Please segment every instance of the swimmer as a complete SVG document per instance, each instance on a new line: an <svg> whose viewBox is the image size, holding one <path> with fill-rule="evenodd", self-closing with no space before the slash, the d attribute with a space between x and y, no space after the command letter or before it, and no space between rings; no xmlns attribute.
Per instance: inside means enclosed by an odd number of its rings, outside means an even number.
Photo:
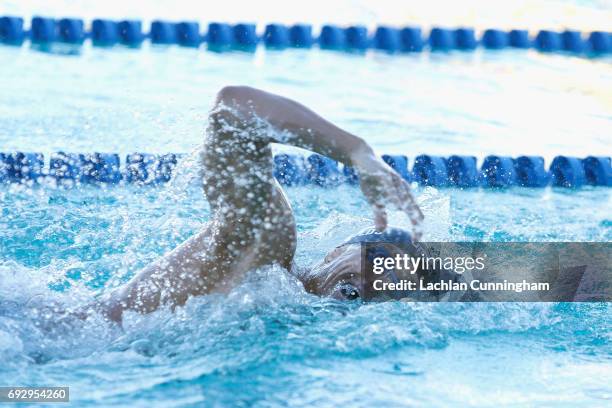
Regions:
<svg viewBox="0 0 612 408"><path fill-rule="evenodd" d="M208 126L201 156L203 189L213 213L212 219L206 227L159 260L144 268L132 280L108 294L95 307L111 320L120 322L125 310L148 314L163 305L182 306L190 297L212 293L227 293L251 270L276 263L295 274L309 293L343 299L358 299L361 290L360 243L388 237L386 207L391 206L405 212L411 220L413 232L394 230L406 241L419 240L419 226L423 218L406 182L376 155L364 140L336 126L295 101L250 87L228 86L220 90L208 119ZM374 228L350 239L330 252L313 270L299 272L293 265L297 233L292 209L282 189L274 177L271 143L291 145L310 150L355 168L359 175L361 190L374 211Z"/></svg>

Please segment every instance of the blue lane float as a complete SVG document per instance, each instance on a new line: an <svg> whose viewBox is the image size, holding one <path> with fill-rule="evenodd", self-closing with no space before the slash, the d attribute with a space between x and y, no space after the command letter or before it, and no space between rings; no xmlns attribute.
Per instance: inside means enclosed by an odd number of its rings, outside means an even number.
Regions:
<svg viewBox="0 0 612 408"><path fill-rule="evenodd" d="M612 186L612 166L610 157L600 157L590 156L582 160L587 184L598 186Z"/></svg>
<svg viewBox="0 0 612 408"><path fill-rule="evenodd" d="M540 51L547 52L553 52L561 50L562 46L562 39L560 33L548 30L541 30L535 38L534 43L535 47Z"/></svg>
<svg viewBox="0 0 612 408"><path fill-rule="evenodd" d="M156 159L155 155L142 153L127 154L126 160L125 179L128 183L143 184L150 184L155 181L155 169Z"/></svg>
<svg viewBox="0 0 612 408"><path fill-rule="evenodd" d="M31 25L30 35L32 43L40 44L44 44L49 43L56 41L57 37L57 28L55 19L51 18L41 17L36 17L32 18Z"/></svg>
<svg viewBox="0 0 612 408"><path fill-rule="evenodd" d="M610 157L590 156L583 159L565 156L556 156L547 171L542 156L520 156L516 158L492 155L485 157L479 171L476 157L456 155L447 157L422 155L416 157L411 171L408 166L408 158L403 155L383 155L382 159L406 180L426 186L470 188L481 186L485 187L502 188L514 186L541 188L551 185L556 187L577 188L587 185L612 187L612 165ZM0 153L0 183L35 183L49 178L64 186L79 184L116 184L120 182L146 185L163 183L169 181L178 162L179 155L173 154L156 155L143 153L128 154L122 168L119 155L110 153L94 153L86 154L58 152L51 155L48 169L44 169L44 158L42 154L17 152L13 153ZM349 166L340 167L334 160L317 154L308 156L289 154L279 154L274 157L274 174L281 184L289 186L312 184L323 186L332 186L342 183L357 184L359 180L357 172Z"/></svg>
<svg viewBox="0 0 612 408"><path fill-rule="evenodd" d="M150 34L149 34L152 45L153 44L167 45L176 44L178 40L177 35L176 24L171 22L165 21L156 20L151 23Z"/></svg>
<svg viewBox="0 0 612 408"><path fill-rule="evenodd" d="M510 47L522 49L527 49L531 47L531 41L529 36L529 32L526 30L514 29L509 32L508 37L508 42Z"/></svg>
<svg viewBox="0 0 612 408"><path fill-rule="evenodd" d="M91 37L93 45L98 46L113 46L120 42L119 31L119 27L117 22L110 20L96 19L92 22Z"/></svg>
<svg viewBox="0 0 612 408"><path fill-rule="evenodd" d="M365 51L369 46L369 41L367 28L364 26L349 26L345 31L345 35L347 47L351 49L361 51Z"/></svg>
<svg viewBox="0 0 612 408"><path fill-rule="evenodd" d="M184 21L176 24L176 31L177 41L179 45L186 47L192 47L196 48L199 47L202 41L202 38L200 34L200 28L199 23L195 22L190 22Z"/></svg>
<svg viewBox="0 0 612 408"><path fill-rule="evenodd" d="M359 176L357 172L353 167L349 166L344 166L342 171L342 175L346 183L353 185L355 185L359 183Z"/></svg>
<svg viewBox="0 0 612 408"><path fill-rule="evenodd" d="M265 45L270 48L282 49L290 46L290 40L289 29L285 25L279 24L268 24L265 29L263 39Z"/></svg>
<svg viewBox="0 0 612 408"><path fill-rule="evenodd" d="M588 40L592 52L601 54L608 53L612 53L612 34L604 32L599 31L595 31L590 34Z"/></svg>
<svg viewBox="0 0 612 408"><path fill-rule="evenodd" d="M544 158L539 156L521 156L515 159L515 168L518 185L525 187L544 187L548 184L550 179L549 174L545 169L544 164Z"/></svg>
<svg viewBox="0 0 612 408"><path fill-rule="evenodd" d="M585 51L586 43L583 39L581 32L572 30L565 30L561 35L562 45L562 49L569 52L576 53L581 53Z"/></svg>
<svg viewBox="0 0 612 408"><path fill-rule="evenodd" d="M295 186L304 183L307 177L305 169L304 160L302 156L286 154L278 154L274 156L274 176L282 185L291 186Z"/></svg>
<svg viewBox="0 0 612 408"><path fill-rule="evenodd" d="M18 17L9 16L0 17L0 42L4 44L11 45L19 46L24 42L25 38L25 31L23 27L24 22L22 18Z"/></svg>
<svg viewBox="0 0 612 408"><path fill-rule="evenodd" d="M438 186L440 187L447 186L448 182L448 175L445 158L437 156L425 155L420 155L416 157L412 172L412 179L418 183L427 186Z"/></svg>
<svg viewBox="0 0 612 408"><path fill-rule="evenodd" d="M513 186L517 184L517 177L514 164L514 160L510 157L490 155L485 158L482 165L480 175L481 183L483 187L501 188Z"/></svg>
<svg viewBox="0 0 612 408"><path fill-rule="evenodd" d="M70 185L76 183L83 183L94 184L98 183L111 184L117 184L121 179L119 155L115 154L94 153L92 154L79 154L59 152L53 155L50 160L50 166L48 176L52 177L59 183L63 185Z"/></svg>
<svg viewBox="0 0 612 408"><path fill-rule="evenodd" d="M231 47L233 40L233 34L231 26L229 24L213 22L208 25L207 40L208 46L214 49L222 49Z"/></svg>
<svg viewBox="0 0 612 408"><path fill-rule="evenodd" d="M172 177L173 170L177 166L178 162L178 155L171 153L158 156L157 161L155 168L155 179L157 183L165 183L169 181Z"/></svg>
<svg viewBox="0 0 612 408"><path fill-rule="evenodd" d="M422 35L421 29L418 27L405 27L400 30L400 38L402 47L402 51L407 52L421 52L424 46L424 41Z"/></svg>
<svg viewBox="0 0 612 408"><path fill-rule="evenodd" d="M129 154L126 158L125 180L129 183L146 185L164 183L171 179L173 169L177 166L177 156L174 154L169 154L158 156L150 154L138 153L133 154Z"/></svg>
<svg viewBox="0 0 612 408"><path fill-rule="evenodd" d="M68 18L61 18L58 23L58 37L59 41L64 43L71 44L81 44L84 42L86 35L84 27L84 23L82 19Z"/></svg>
<svg viewBox="0 0 612 408"><path fill-rule="evenodd" d="M483 34L482 39L482 43L485 48L497 50L502 49L507 47L509 43L508 34L504 31L496 29L487 29Z"/></svg>
<svg viewBox="0 0 612 408"><path fill-rule="evenodd" d="M586 174L582 162L579 158L564 156L556 156L550 166L550 171L552 183L553 186L572 188L577 188L586 184Z"/></svg>
<svg viewBox="0 0 612 408"><path fill-rule="evenodd" d="M78 176L80 171L80 167L82 163L83 155L81 154L58 152L51 156L49 171L48 175L61 182L71 183L79 181Z"/></svg>
<svg viewBox="0 0 612 408"><path fill-rule="evenodd" d="M122 177L120 171L120 160L118 154L95 153L91 154L83 155L83 160L81 166L81 171L80 176L81 182L90 183L104 183L115 184L119 182Z"/></svg>
<svg viewBox="0 0 612 408"><path fill-rule="evenodd" d="M307 24L297 24L290 27L289 32L289 38L291 46L297 48L310 48L314 43L314 39L312 33L312 26Z"/></svg>
<svg viewBox="0 0 612 408"><path fill-rule="evenodd" d="M430 33L429 39L429 43L431 50L436 51L449 51L455 48L455 40L452 32L448 29L438 27L434 27Z"/></svg>
<svg viewBox="0 0 612 408"><path fill-rule="evenodd" d="M346 47L346 36L344 31L339 27L331 25L324 25L321 30L319 38L319 46L323 49L338 50L342 49Z"/></svg>
<svg viewBox="0 0 612 408"><path fill-rule="evenodd" d="M411 176L408 167L408 158L403 155L383 155L382 160L386 163L400 175L403 179L407 181L411 181Z"/></svg>
<svg viewBox="0 0 612 408"><path fill-rule="evenodd" d="M342 181L341 174L339 170L337 162L327 157L317 154L313 154L307 157L307 163L308 181L316 185L327 187L338 185Z"/></svg>
<svg viewBox="0 0 612 408"><path fill-rule="evenodd" d="M118 23L119 37L121 43L129 47L139 47L143 42L145 37L142 28L142 22L138 20L123 20Z"/></svg>
<svg viewBox="0 0 612 408"><path fill-rule="evenodd" d="M0 182L7 183L24 183L35 182L44 175L44 158L42 154L38 153L29 153L17 152L15 153L0 153Z"/></svg>
<svg viewBox="0 0 612 408"><path fill-rule="evenodd" d="M374 48L392 53L397 52L400 48L401 43L400 34L399 30L395 28L384 26L379 26L376 30L373 39Z"/></svg>
<svg viewBox="0 0 612 408"><path fill-rule="evenodd" d="M456 48L462 50L473 50L477 47L478 43L476 39L475 33L473 29L469 28L459 28L454 31Z"/></svg>
<svg viewBox="0 0 612 408"><path fill-rule="evenodd" d="M259 39L256 33L256 24L239 23L241 24L237 24L233 27L234 45L240 48L247 49L254 49L257 45Z"/></svg>
<svg viewBox="0 0 612 408"><path fill-rule="evenodd" d="M477 159L473 156L463 156L453 155L448 158L446 162L448 175L448 180L451 185L464 188L474 187L478 185L478 176Z"/></svg>

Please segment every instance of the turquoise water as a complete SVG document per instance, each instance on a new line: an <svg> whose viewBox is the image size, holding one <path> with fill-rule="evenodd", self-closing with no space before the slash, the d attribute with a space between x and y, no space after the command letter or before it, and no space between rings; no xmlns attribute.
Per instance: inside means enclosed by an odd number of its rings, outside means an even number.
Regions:
<svg viewBox="0 0 612 408"><path fill-rule="evenodd" d="M69 385L74 406L334 406L349 403L359 406L606 406L612 398L611 304L414 304L395 302L380 304L343 303L306 294L298 282L278 267L255 271L229 295L198 297L174 313L163 309L149 316L127 315L123 330L95 319L84 322L58 319L53 309L75 308L129 279L135 272L201 228L211 215L199 188L193 153L181 164L177 176L166 188L90 187L69 190L2 186L0 199L0 385ZM401 56L323 53L316 50L221 55L182 49L106 50L83 49L78 56L47 54L0 46L0 150L108 152L195 152L201 142L206 114L216 90L228 83L250 84L294 97L368 140L379 153L404 153L412 158L418 153L537 154L609 155L609 131L612 120L609 61L520 52ZM426 217L425 240L612 241L612 196L608 188L586 188L576 191L550 189L497 191L416 189ZM333 192L308 186L287 190L297 217L299 236L297 263L308 267L349 234L371 224L369 209L355 188L343 186ZM401 214L391 213L392 223L406 224Z"/></svg>
<svg viewBox="0 0 612 408"><path fill-rule="evenodd" d="M521 405L604 406L612 397L610 385L612 320L610 304L412 304L397 302L378 304L343 303L306 294L299 283L278 267L256 271L228 296L208 296L195 299L174 313L164 310L145 317L128 314L123 331L99 321L59 321L49 307L71 308L89 302L104 284L112 287L128 279L137 270L183 240L204 224L210 213L196 186L191 186L188 172L165 191L154 189L13 190L0 192L2 212L0 282L0 384L68 384L75 405L198 406L335 406L339 404L407 406L478 406ZM428 221L428 237L441 239L510 240L610 240L612 236L608 191L596 190L569 194L564 191L513 191L493 193L430 189L418 193ZM341 187L331 199L325 189L289 189L300 230L298 264L310 265L349 233L368 224L368 208L352 187ZM585 199L593 201L588 213L578 202ZM391 214L395 223L405 221L397 214Z"/></svg>
<svg viewBox="0 0 612 408"><path fill-rule="evenodd" d="M483 157L488 154L523 155L543 155L549 164L554 155L610 155L609 130L612 119L612 83L611 56L593 60L565 55L512 50L394 55L373 52L366 55L303 50L267 51L260 49L255 53L218 54L201 50L145 46L143 50L83 48L78 55L63 55L71 50L56 46L56 54L32 52L27 45L21 48L0 47L2 93L0 97L0 145L4 151L18 149L48 153L60 150L118 152L147 151L155 153L188 152L201 142L205 118L217 91L227 84L247 84L292 97L351 131L364 137L381 153L403 153L413 158L419 154L467 154Z"/></svg>

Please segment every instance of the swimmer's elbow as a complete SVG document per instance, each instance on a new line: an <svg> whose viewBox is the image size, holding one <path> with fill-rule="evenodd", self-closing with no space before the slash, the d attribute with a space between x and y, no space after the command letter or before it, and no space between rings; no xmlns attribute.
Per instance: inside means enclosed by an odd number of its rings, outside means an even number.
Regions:
<svg viewBox="0 0 612 408"><path fill-rule="evenodd" d="M253 102L257 102L258 96L262 94L262 91L248 86L225 86L217 92L215 106L209 114L210 122L219 126L228 125L239 128L245 126L245 122L239 118L244 118L245 114L253 112Z"/></svg>
<svg viewBox="0 0 612 408"><path fill-rule="evenodd" d="M254 89L247 86L241 86L232 85L223 87L217 92L216 101L216 105L223 104L229 106L235 106L236 104L240 104L242 100L244 100L245 96L252 92Z"/></svg>

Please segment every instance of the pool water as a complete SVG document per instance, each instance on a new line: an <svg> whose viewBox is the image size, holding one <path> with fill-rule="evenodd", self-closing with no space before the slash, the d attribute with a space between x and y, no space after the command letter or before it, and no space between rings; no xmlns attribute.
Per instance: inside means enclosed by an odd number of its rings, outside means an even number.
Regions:
<svg viewBox="0 0 612 408"><path fill-rule="evenodd" d="M227 84L247 84L294 98L345 128L367 139L381 153L400 153L413 157L423 153L444 155L465 154L483 157L488 154L517 155L543 155L548 161L558 154L579 156L610 154L609 132L612 108L612 85L611 56L594 59L516 50L391 55L373 52L366 55L307 50L266 51L260 48L256 53L221 54L177 47L146 46L141 50L118 48L110 50L85 47L72 56L73 49L57 46L54 54L35 52L26 47L0 47L2 94L0 98L0 141L3 151L17 150L51 152L59 150L117 152L147 151L153 153L188 152L201 142L205 117L218 90Z"/></svg>
<svg viewBox="0 0 612 408"><path fill-rule="evenodd" d="M510 51L392 56L376 53L354 55L313 50L222 54L169 48L95 50L86 46L76 54L64 49L52 54L0 46L0 151L118 152L187 153L174 179L164 188L115 187L64 189L1 186L0 197L0 385L69 385L74 406L337 406L348 403L359 406L606 406L612 398L612 310L609 303L576 304L552 303L415 304L399 302L380 304L344 303L308 295L294 278L277 267L255 271L229 295L194 298L175 312L162 310L147 316L127 314L123 330L95 319L84 322L57 318L52 309L74 309L129 279L134 273L200 229L211 215L199 187L196 154L213 96L222 85L240 83L259 87L295 98L369 141L379 153L430 154L540 154L548 160L558 154L609 155L612 113L610 60ZM612 196L608 188L584 188L579 190L515 188L501 191L414 188L426 217L424 240L525 241L612 241ZM299 227L297 262L306 268L353 231L371 224L369 208L354 187L342 186L330 192L311 186L288 189ZM406 226L407 219L392 212L392 223Z"/></svg>

